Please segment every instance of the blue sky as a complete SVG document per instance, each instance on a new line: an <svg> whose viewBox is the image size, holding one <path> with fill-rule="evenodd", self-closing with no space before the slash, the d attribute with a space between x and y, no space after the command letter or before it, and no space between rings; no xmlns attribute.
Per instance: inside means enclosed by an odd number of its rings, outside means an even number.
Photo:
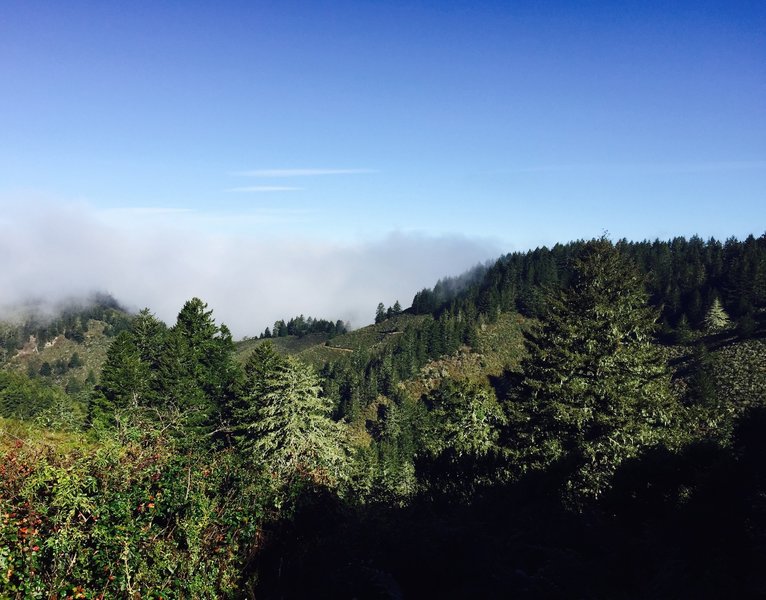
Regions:
<svg viewBox="0 0 766 600"><path fill-rule="evenodd" d="M314 2L4 2L0 20L0 204L44 207L36 215L72 209L83 219L125 232L169 229L245 243L254 239L343 247L349 252L402 235L422 239L426 255L448 238L473 245L464 262L502 252L602 234L638 239L696 234L722 238L766 231L766 2ZM446 264L434 258L433 276L418 287L466 267L459 261ZM26 226L35 226L27 213L15 211Z"/></svg>

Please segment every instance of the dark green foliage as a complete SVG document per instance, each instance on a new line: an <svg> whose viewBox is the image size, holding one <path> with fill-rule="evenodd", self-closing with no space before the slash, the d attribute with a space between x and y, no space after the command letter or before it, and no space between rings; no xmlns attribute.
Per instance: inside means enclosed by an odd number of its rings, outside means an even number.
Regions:
<svg viewBox="0 0 766 600"><path fill-rule="evenodd" d="M650 304L662 309L662 317L670 324L679 323L682 315L686 315L688 324L693 328L701 329L707 309L716 297L720 297L725 310L734 318L751 313L754 309L766 307L766 233L760 237L748 236L743 242L732 238L723 244L713 238L706 242L695 236L689 239L678 237L666 242L633 242L621 241L616 245L619 251L634 262L641 273L647 276ZM514 253L501 257L492 267L477 269L459 278L442 280L431 290L425 289L414 296L411 311L416 314L439 314L444 311L483 314L491 319L497 310L516 309L526 315L538 317L545 312L545 287L566 288L572 279L571 261L583 244L582 240L563 245L559 243L550 249L543 247L524 253Z"/></svg>
<svg viewBox="0 0 766 600"><path fill-rule="evenodd" d="M390 319L401 314L402 310L401 304L397 300L393 306L388 307L385 311L385 313L381 313L380 310L381 307L379 307L379 312L376 316L376 323L381 322L386 319Z"/></svg>
<svg viewBox="0 0 766 600"><path fill-rule="evenodd" d="M415 436L417 447L415 462L417 482L423 493L433 496L441 495L452 498L456 502L462 500L470 502L474 496L478 487L487 487L500 482L504 477L502 461L497 460L502 450L499 442L501 430L506 423L506 417L491 388L447 379L438 387L422 398L422 409L418 414Z"/></svg>
<svg viewBox="0 0 766 600"><path fill-rule="evenodd" d="M69 400L63 391L43 381L31 379L25 375L0 371L0 416L6 418L25 419L32 419L44 411L58 405L67 404Z"/></svg>
<svg viewBox="0 0 766 600"><path fill-rule="evenodd" d="M338 416L350 418L362 408L374 402L379 395L391 396L399 382L412 378L429 361L456 352L459 348L475 339L475 330L479 323L461 314L444 313L437 319L427 317L413 324L405 325L401 330L393 328L386 335L393 337L393 342L382 347L360 351L327 364L321 371L322 377L338 397Z"/></svg>
<svg viewBox="0 0 766 600"><path fill-rule="evenodd" d="M736 332L739 338L746 339L752 337L755 333L758 327L758 324L752 312L748 312L740 317L737 321L736 326Z"/></svg>
<svg viewBox="0 0 766 600"><path fill-rule="evenodd" d="M142 360L131 331L123 331L112 341L101 375L101 380L97 391L94 395L91 407L91 419L93 423L111 420L116 413L146 405L156 378L156 373L152 371L152 363Z"/></svg>
<svg viewBox="0 0 766 600"><path fill-rule="evenodd" d="M433 457L439 456L447 451L453 451L456 456L471 455L485 455L492 450L497 448L500 428L505 422L505 416L492 390L469 383L447 380L423 399L427 409L419 429L418 441L425 453Z"/></svg>
<svg viewBox="0 0 766 600"><path fill-rule="evenodd" d="M523 364L525 378L512 403L513 424L511 434L516 438L523 465L547 466L567 456L575 457L580 465L570 484L578 493L597 496L607 487L611 475L623 460L637 454L640 449L658 442L673 418L667 369L653 338L657 313L648 306L641 276L608 240L601 239L587 243L574 263L575 279L567 290L551 295L548 302L548 312L539 331L529 337L529 357Z"/></svg>
<svg viewBox="0 0 766 600"><path fill-rule="evenodd" d="M717 404L718 397L715 380L715 363L704 342L700 341L695 347L693 358L689 390L689 401L707 408Z"/></svg>
<svg viewBox="0 0 766 600"><path fill-rule="evenodd" d="M83 365L82 361L78 353L74 352L71 357L67 365L69 369L72 369L80 367Z"/></svg>
<svg viewBox="0 0 766 600"><path fill-rule="evenodd" d="M377 307L375 317L375 323L380 323L387 318L384 303L380 302Z"/></svg>
<svg viewBox="0 0 766 600"><path fill-rule="evenodd" d="M58 358L54 363L53 367L53 371L56 376L62 376L67 373L68 367L68 362L62 358Z"/></svg>
<svg viewBox="0 0 766 600"><path fill-rule="evenodd" d="M274 324L272 336L275 337L283 337L288 336L286 323L282 320L277 320Z"/></svg>
<svg viewBox="0 0 766 600"><path fill-rule="evenodd" d="M300 337L310 334L320 333L327 334L329 339L337 335L341 335L347 332L348 326L340 320L334 322L323 319L316 319L313 317L306 318L302 315L291 319L285 323L284 319L275 322L273 332L267 327L259 337L260 338L283 337L289 335Z"/></svg>
<svg viewBox="0 0 766 600"><path fill-rule="evenodd" d="M168 331L165 349L160 358L159 369L161 376L159 380L159 392L165 401L187 415L193 425L208 430L218 428L226 418L226 407L231 401L238 374L237 367L232 358L234 346L230 332L225 325L217 326L211 312L201 300L194 298L186 303L179 314L175 326Z"/></svg>
<svg viewBox="0 0 766 600"><path fill-rule="evenodd" d="M682 314L672 334L674 343L683 344L689 342L692 337L691 329L687 318L685 314Z"/></svg>
<svg viewBox="0 0 766 600"><path fill-rule="evenodd" d="M67 394L71 396L76 395L82 392L84 388L83 383L79 382L81 381L75 377L69 377L66 383L65 390Z"/></svg>
<svg viewBox="0 0 766 600"><path fill-rule="evenodd" d="M212 433L225 427L230 418L230 407L239 375L238 368L232 357L234 347L231 335L225 325L216 325L211 312L201 300L195 298L185 304L178 316L176 324L169 329L146 310L142 311L132 324L131 329L119 334L111 346L104 366L98 391L92 403L92 420L109 422L119 411L139 409L147 416L186 428L184 435L193 432L200 434Z"/></svg>
<svg viewBox="0 0 766 600"><path fill-rule="evenodd" d="M758 598L765 582L761 566L766 557L761 539L766 522L760 497L764 494L762 418L749 414L739 423L732 447L693 443L674 452L663 448L649 449L624 463L617 471L615 485L600 501L587 504L581 512L572 512L555 495L565 474L554 468L526 475L516 482L500 482L463 504L444 494L434 498L417 495L407 507L378 503L352 508L332 498L314 496L290 521L281 523L257 556L261 576L256 596L331 598L366 597L449 598L624 598Z"/></svg>

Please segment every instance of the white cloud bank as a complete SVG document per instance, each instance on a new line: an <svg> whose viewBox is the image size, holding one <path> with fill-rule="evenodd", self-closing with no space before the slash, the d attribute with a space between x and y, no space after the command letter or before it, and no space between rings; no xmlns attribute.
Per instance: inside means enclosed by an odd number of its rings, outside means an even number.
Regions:
<svg viewBox="0 0 766 600"><path fill-rule="evenodd" d="M0 200L0 255L5 263L0 271L0 307L35 297L55 301L96 291L108 292L125 305L136 309L148 306L156 315L170 324L185 301L197 295L213 309L217 321L227 323L236 337L257 334L278 319L302 314L349 321L357 327L372 321L378 301L391 305L397 299L407 307L416 291L434 284L441 276L454 275L501 253L493 242L456 236L435 236L396 232L375 240L343 244L314 239L266 239L259 234L256 215L253 235L233 235L203 227L204 222L236 217L157 209L132 209L99 211L86 204L68 205Z"/></svg>

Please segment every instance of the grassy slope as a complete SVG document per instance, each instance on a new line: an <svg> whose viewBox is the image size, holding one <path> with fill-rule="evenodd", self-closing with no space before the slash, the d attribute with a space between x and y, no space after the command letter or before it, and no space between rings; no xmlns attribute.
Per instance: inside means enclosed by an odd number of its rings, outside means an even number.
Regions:
<svg viewBox="0 0 766 600"><path fill-rule="evenodd" d="M113 339L104 335L105 322L92 320L88 324L88 328L83 343L79 343L60 335L35 352L25 352L12 356L4 368L27 373L31 369L38 372L43 363L48 362L52 367L57 360L69 361L76 351L82 362L82 366L68 370L63 376L51 376L53 381L63 385L72 376L84 382L90 370L98 377L106 357L107 351Z"/></svg>
<svg viewBox="0 0 766 600"><path fill-rule="evenodd" d="M394 341L396 335L403 331L405 327L416 325L427 317L403 314L378 324L373 324L330 339L326 334L310 334L302 337L290 336L269 339L279 352L296 356L305 362L318 368L327 362L331 362L354 351L375 351ZM237 343L237 359L243 362L254 348L265 340L251 339Z"/></svg>
<svg viewBox="0 0 766 600"><path fill-rule="evenodd" d="M329 337L325 334L310 334L302 337L292 336L273 338L269 339L278 351L287 355L295 355L316 346L323 346ZM240 363L244 363L254 348L268 340L262 339L247 339L236 343L236 358Z"/></svg>
<svg viewBox="0 0 766 600"><path fill-rule="evenodd" d="M519 370L521 361L525 354L523 339L523 331L530 326L530 321L515 313L504 313L493 323L481 326L478 332L478 343L475 349L464 347L454 354L431 361L421 369L419 375L405 384L405 388L411 397L417 398L439 386L444 379L467 381L480 384L491 383L503 377L506 372Z"/></svg>

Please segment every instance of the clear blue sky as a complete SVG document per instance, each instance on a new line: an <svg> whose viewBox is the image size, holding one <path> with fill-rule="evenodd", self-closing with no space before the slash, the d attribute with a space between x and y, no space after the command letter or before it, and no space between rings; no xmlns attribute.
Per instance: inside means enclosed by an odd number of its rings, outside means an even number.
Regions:
<svg viewBox="0 0 766 600"><path fill-rule="evenodd" d="M201 226L239 235L280 238L296 235L335 242L383 237L393 231L490 239L503 251L602 234L639 239L678 235L739 236L766 231L766 2L335 2L3 2L0 19L0 202L33 196L61 203L81 202L92 210L128 214L135 209L184 209Z"/></svg>

